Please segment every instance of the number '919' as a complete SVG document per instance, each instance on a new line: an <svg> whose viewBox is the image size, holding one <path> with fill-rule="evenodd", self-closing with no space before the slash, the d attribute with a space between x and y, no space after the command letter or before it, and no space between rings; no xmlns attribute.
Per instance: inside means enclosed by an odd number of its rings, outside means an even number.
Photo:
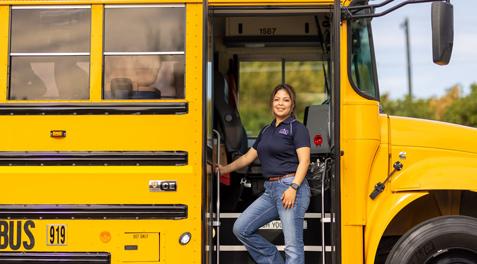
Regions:
<svg viewBox="0 0 477 264"><path fill-rule="evenodd" d="M64 225L49 225L47 231L48 229L48 245L66 245L66 226Z"/></svg>

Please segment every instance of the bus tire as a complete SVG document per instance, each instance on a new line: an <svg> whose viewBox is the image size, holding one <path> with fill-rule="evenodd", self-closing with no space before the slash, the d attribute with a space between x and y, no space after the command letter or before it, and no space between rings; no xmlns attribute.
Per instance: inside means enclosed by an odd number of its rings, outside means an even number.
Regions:
<svg viewBox="0 0 477 264"><path fill-rule="evenodd" d="M386 264L422 264L445 263L452 263L473 264L477 263L477 219L472 217L455 215L457 216L443 216L430 219L416 226L410 230L399 239L393 247L386 260Z"/></svg>

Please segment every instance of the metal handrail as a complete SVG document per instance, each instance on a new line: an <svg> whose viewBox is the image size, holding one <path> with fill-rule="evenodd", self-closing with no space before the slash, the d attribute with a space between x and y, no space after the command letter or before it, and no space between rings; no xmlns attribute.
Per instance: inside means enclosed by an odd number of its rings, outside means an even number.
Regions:
<svg viewBox="0 0 477 264"><path fill-rule="evenodd" d="M213 221L213 226L216 227L216 264L220 264L220 172L218 169L214 168L216 176L216 186L217 190L216 203L216 208L215 221ZM220 162L220 154L221 150L220 147L221 137L220 133L216 130L214 128L213 133L217 134L217 149L216 153L217 157L217 163L219 166Z"/></svg>
<svg viewBox="0 0 477 264"><path fill-rule="evenodd" d="M327 160L325 160L324 163L324 167L323 174L321 178L321 236L322 256L322 264L326 264L326 257L325 252L326 254L325 231L325 220L324 222L325 216L325 183Z"/></svg>

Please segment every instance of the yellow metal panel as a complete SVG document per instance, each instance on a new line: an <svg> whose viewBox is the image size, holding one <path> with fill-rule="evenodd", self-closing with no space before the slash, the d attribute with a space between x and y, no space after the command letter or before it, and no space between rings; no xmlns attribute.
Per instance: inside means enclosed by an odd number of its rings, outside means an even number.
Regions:
<svg viewBox="0 0 477 264"><path fill-rule="evenodd" d="M0 6L0 103L6 102L7 96L7 85L8 81L7 72L8 67L9 37L9 29L10 13L9 6Z"/></svg>
<svg viewBox="0 0 477 264"><path fill-rule="evenodd" d="M186 4L186 48L185 52L186 72L185 82L186 100L169 100L189 103L188 113L180 115L70 115L0 116L1 151L155 151L180 150L188 152L188 164L183 166L0 166L0 173L3 191L0 200L0 204L185 204L188 208L188 218L183 220L58 220L51 221L43 220L35 221L37 227L35 234L37 244L34 251L43 251L112 252L112 263L118 263L140 257L160 257L161 263L201 263L202 191L202 56L202 4ZM66 224L69 232L67 246L46 246L46 224ZM95 35L92 41L92 73L95 77L91 81L98 100L102 80L98 77L101 52L101 36ZM138 253L124 252L124 246L132 242L133 238L127 236L125 232L150 232L159 234L138 242L139 250L144 249L149 253ZM148 186L149 180L177 180L177 192L150 192ZM94 5L93 10L94 34L98 34L101 23L100 5ZM179 245L178 238L184 232L192 232L192 241L186 246ZM50 130L66 130L66 138L50 138ZM100 238L103 231L110 231L111 237L110 242L102 242ZM23 1L37 4L46 2ZM2 33L6 34L8 30L2 28ZM158 249L150 250L156 244ZM55 1L55 5L65 2Z"/></svg>
<svg viewBox="0 0 477 264"><path fill-rule="evenodd" d="M362 249L363 249L363 239L352 239L355 238L362 238L363 234L363 226L352 226L344 225L341 230L343 239L345 237L348 238L341 241L342 249L342 263L347 264L359 264L363 263Z"/></svg>
<svg viewBox="0 0 477 264"><path fill-rule="evenodd" d="M365 225L365 207L368 196L367 190L368 186L368 179L370 174L371 166L375 157L375 154L379 146L379 142L374 140L345 140L341 142L342 146L345 151L342 157L341 198L342 224L347 225Z"/></svg>
<svg viewBox="0 0 477 264"><path fill-rule="evenodd" d="M388 122L389 124L389 119L387 114L380 114L379 117L380 128L381 128L380 132L381 144L386 144L390 143L389 136L390 138L389 131L389 127Z"/></svg>
<svg viewBox="0 0 477 264"><path fill-rule="evenodd" d="M386 228L393 218L407 205L421 197L428 194L427 192L397 193L392 194L387 188L377 199L369 202L368 219L365 231L365 237L364 241L365 245L365 264L371 264L375 263L375 256L381 238ZM342 262L345 263L355 263L353 262Z"/></svg>
<svg viewBox="0 0 477 264"><path fill-rule="evenodd" d="M345 140L373 140L380 141L381 137L381 129L379 115L378 104L376 101L368 102L363 101L361 102L349 102L345 100L342 109L342 114L345 119L341 124L342 131L342 138Z"/></svg>
<svg viewBox="0 0 477 264"><path fill-rule="evenodd" d="M74 5L97 4L157 4L172 4L195 3L202 3L202 0L4 0L1 4L10 5Z"/></svg>
<svg viewBox="0 0 477 264"><path fill-rule="evenodd" d="M389 174L390 172L390 157L389 132L389 124L387 115L381 115L379 116L381 135L381 142L371 165L371 169L369 175L368 180L362 180L367 182L367 187L364 194L366 198L366 205L365 210L369 212L369 203L374 201L368 196L374 191L375 185L379 182L384 182ZM370 213L366 212L366 219L369 219L369 214ZM379 203L378 197L375 201Z"/></svg>
<svg viewBox="0 0 477 264"><path fill-rule="evenodd" d="M123 234L125 246L125 250L123 250L121 257L121 261L128 262L156 262L160 261L160 232L127 232Z"/></svg>
<svg viewBox="0 0 477 264"><path fill-rule="evenodd" d="M468 190L477 188L477 180L472 180L477 172L477 165L474 160L477 156L477 144L474 139L477 137L477 129L447 123L409 118L395 117L390 117L390 132L392 148L392 162L399 161L403 163L403 169L394 175L391 182L391 187L394 191L415 190ZM405 160L399 158L400 152L405 152L407 156ZM428 134L432 130L432 137Z"/></svg>
<svg viewBox="0 0 477 264"><path fill-rule="evenodd" d="M129 99L121 100L103 99L102 102L107 102L112 103L110 102L119 103L143 103L170 102L187 102L183 99L161 99L149 100ZM40 104L45 103L86 103L90 101L88 100L30 100L26 101L14 100L10 100L5 103L17 104L16 103Z"/></svg>
<svg viewBox="0 0 477 264"><path fill-rule="evenodd" d="M214 6L218 5L223 6L234 5L238 6L247 5L251 5L255 6L260 5L297 5L324 4L333 4L333 0L242 0L238 1L218 0L209 0L208 2L209 4Z"/></svg>
<svg viewBox="0 0 477 264"><path fill-rule="evenodd" d="M197 112L198 102L190 101L189 114L183 115L68 115L5 116L0 116L1 135L4 140L2 144L2 150L7 151L69 151L88 151L115 150L119 151L160 150L189 150L200 151L201 125L201 113ZM52 138L49 133L53 130L66 130L66 138ZM189 93L195 93L195 89L200 90L200 84L196 85L187 85Z"/></svg>
<svg viewBox="0 0 477 264"><path fill-rule="evenodd" d="M347 24L343 21L341 29L341 51L340 49L341 57L340 63L341 71L341 100L340 104L341 108L341 115L340 119L341 131L341 149L344 153L341 159L341 221L342 235L341 233L343 263L362 263L363 257L363 246L361 242L363 238L363 229L366 222L366 207L368 196L368 185L369 177L376 154L381 143L381 136L382 124L379 117L378 102L369 100L358 95L351 85L347 74L348 70L347 55L348 57L347 40Z"/></svg>
<svg viewBox="0 0 477 264"><path fill-rule="evenodd" d="M91 41L90 64L90 100L94 102L100 101L102 97L102 77L103 73L102 69L103 63L103 28L104 12L103 5L93 5L91 9Z"/></svg>
<svg viewBox="0 0 477 264"><path fill-rule="evenodd" d="M394 191L419 190L473 190L477 189L477 180L474 175L477 175L477 165L476 161L477 155L473 154L442 150L407 147L393 147L393 157L397 157L401 151L406 152L407 156L406 160L401 160L404 166L404 168L393 176L391 183L391 189Z"/></svg>
<svg viewBox="0 0 477 264"><path fill-rule="evenodd" d="M56 220L33 220L34 227L30 229L33 235L34 247L28 251L40 252L44 251L53 252L111 252L111 263L145 263L141 258L148 259L147 263L200 263L201 228L197 228L196 221L191 219L175 220L71 220L54 219ZM67 246L47 246L47 227L52 224L67 225ZM179 245L179 236L186 231L192 233L192 241L185 246ZM23 230L14 230L13 234L21 233L22 242L31 243ZM125 250L126 245L138 245L135 253ZM8 223L16 220L0 220ZM22 225L28 219L21 219ZM108 234L109 240L103 238ZM146 239L143 234L149 234ZM22 243L20 250L24 250ZM11 251L9 248L4 251Z"/></svg>
<svg viewBox="0 0 477 264"><path fill-rule="evenodd" d="M477 129L469 127L453 124L435 121L402 117L396 117L392 116L390 119L392 142L393 146L413 146L418 147L442 149L459 151L473 153L477 153ZM432 132L432 136L428 135Z"/></svg>
<svg viewBox="0 0 477 264"><path fill-rule="evenodd" d="M382 233L372 233L368 231L372 230L377 225L383 224L381 218L377 219L375 218L383 216L377 211L389 205L385 203L389 201L385 197L391 193L389 187L374 200L368 197L374 189L376 183L384 181L388 174L388 163L389 146L387 143L387 131L388 127L386 122L387 118L382 116L381 121L381 131L383 132L382 140L375 158L373 162L368 181L367 182L367 188L364 193L366 201L366 221L364 242L366 246L373 241L373 242L381 240ZM374 252L373 255L367 254L365 259L366 263L374 263ZM388 209L386 207L386 209L386 214ZM393 217L393 215L387 217Z"/></svg>
<svg viewBox="0 0 477 264"><path fill-rule="evenodd" d="M200 169L191 165L183 166L63 166L59 167L51 166L32 167L24 166L12 166L2 167L0 178L2 179L2 195L1 204L29 204L33 203L46 204L165 204L173 203L188 204L195 210L200 204ZM177 192L150 192L148 184L150 180L177 180ZM192 217L199 218L198 214L191 214Z"/></svg>
<svg viewBox="0 0 477 264"><path fill-rule="evenodd" d="M193 151L190 156L195 158L188 160L198 169L202 167L202 137L203 121L202 110L203 100L202 96L203 90L202 83L203 71L202 67L203 55L203 9L201 4L187 4L186 29L186 57L185 55L186 64L185 69L187 74L185 82L186 86L186 99L189 103L190 118L188 122L190 129L178 132L185 133L184 137L177 140L191 140L194 146ZM197 185L195 190L199 197L201 193L201 186ZM200 178L199 173L196 177Z"/></svg>
<svg viewBox="0 0 477 264"><path fill-rule="evenodd" d="M221 0L209 0L208 3L211 6L265 6L263 5L272 6L285 6L292 5L297 6L308 5L330 5L334 4L334 0L241 0L237 1ZM350 0L341 0L341 5L349 5Z"/></svg>

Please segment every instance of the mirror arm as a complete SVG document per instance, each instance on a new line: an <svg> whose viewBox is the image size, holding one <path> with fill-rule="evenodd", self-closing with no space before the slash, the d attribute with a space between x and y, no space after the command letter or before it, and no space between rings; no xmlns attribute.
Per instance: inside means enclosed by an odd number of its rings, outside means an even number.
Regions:
<svg viewBox="0 0 477 264"><path fill-rule="evenodd" d="M431 2L438 2L436 1L444 2L448 2L451 0L408 0L400 3L382 12L378 13L374 13L375 9L386 5L393 2L395 0L387 0L381 3L369 5L361 5L346 7L342 7L342 14L343 19L350 20L364 18L371 18L383 16L404 6L410 4L422 3ZM355 14L358 12L363 10L368 10L371 12L367 14Z"/></svg>

